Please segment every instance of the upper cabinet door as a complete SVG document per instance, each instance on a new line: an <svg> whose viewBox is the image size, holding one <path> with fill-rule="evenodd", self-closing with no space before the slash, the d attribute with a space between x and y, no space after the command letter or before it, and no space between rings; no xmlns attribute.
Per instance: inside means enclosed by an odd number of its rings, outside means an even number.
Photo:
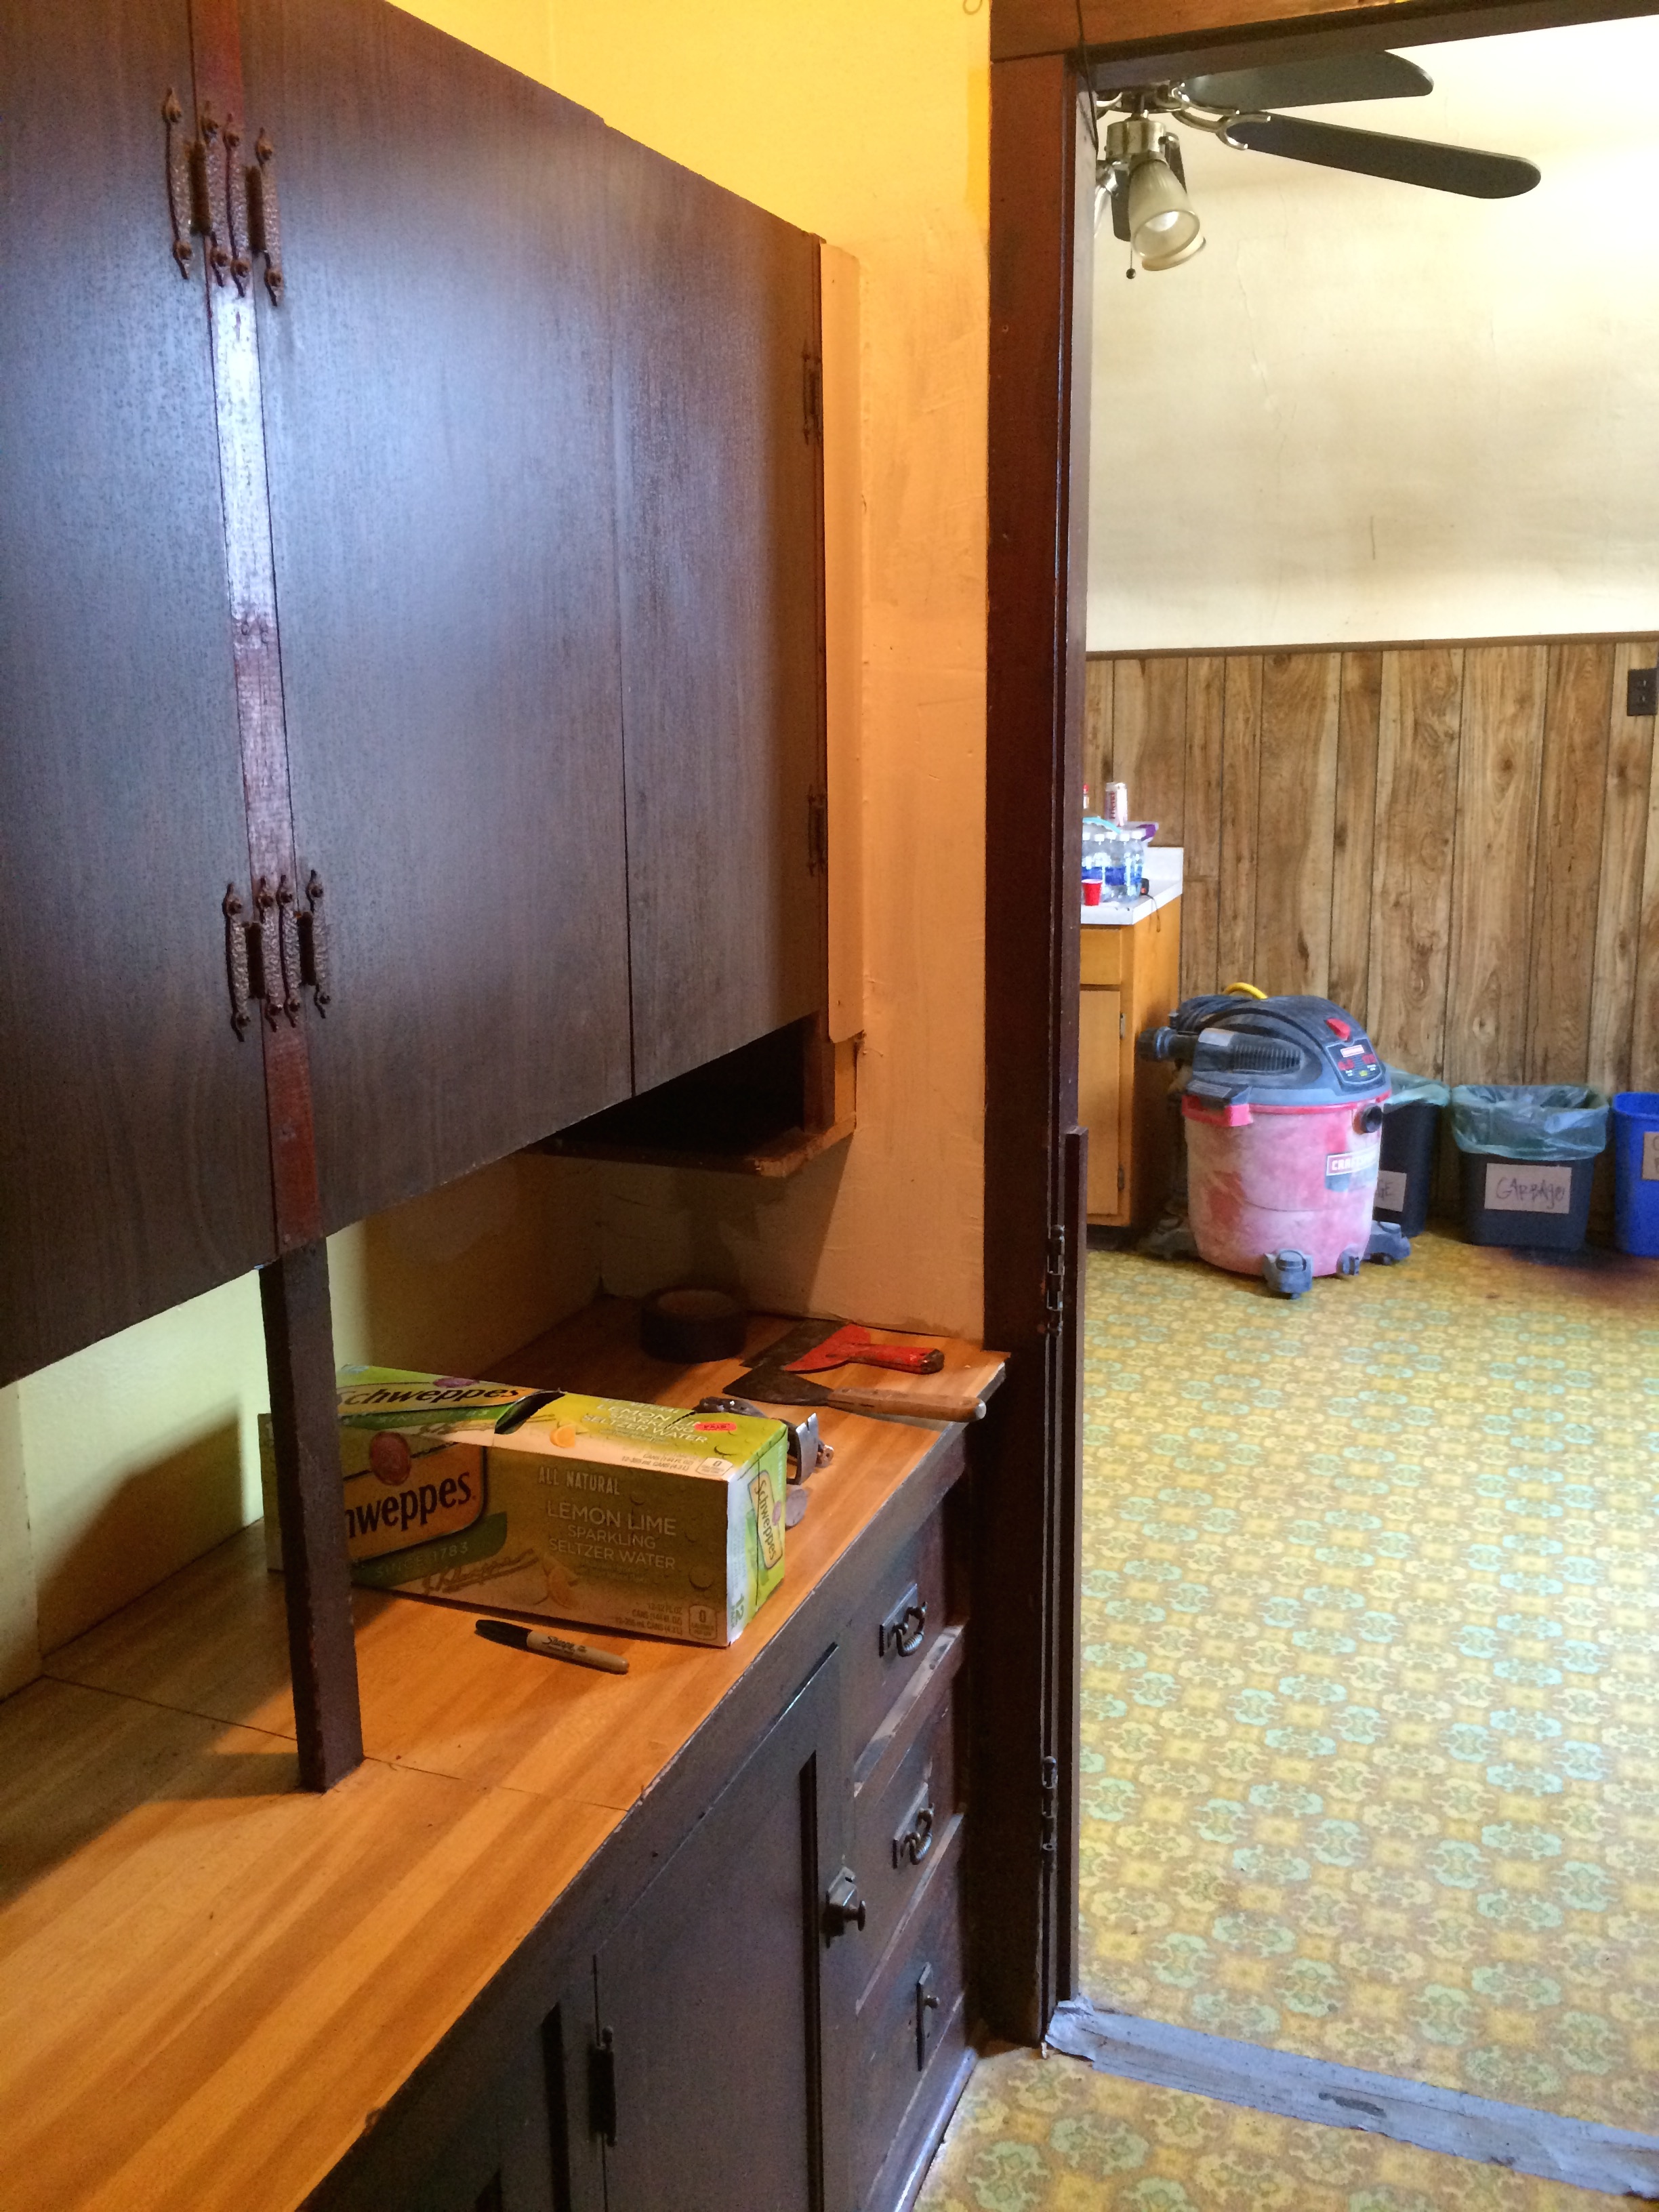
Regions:
<svg viewBox="0 0 1659 2212"><path fill-rule="evenodd" d="M189 136L191 75L186 0L11 0L0 12L0 259L6 295L0 349L0 1382L19 1375L272 1256L260 1036L233 1030L221 902L233 883L247 897L249 862L231 662L214 401L199 241L183 275L172 253L164 96L173 91Z"/></svg>
<svg viewBox="0 0 1659 2212"><path fill-rule="evenodd" d="M619 557L622 585L635 1086L643 1091L824 1006L826 998L823 821L821 441L818 433L817 247L816 240L642 148L618 139L613 196Z"/></svg>
<svg viewBox="0 0 1659 2212"><path fill-rule="evenodd" d="M285 283L279 305L260 298L260 351L296 858L301 894L313 872L325 886L331 1003L307 1025L324 1216L330 1228L432 1187L627 1095L629 1089L625 869L605 233L606 131L588 114L379 0L248 0L241 13L247 126L271 144Z"/></svg>

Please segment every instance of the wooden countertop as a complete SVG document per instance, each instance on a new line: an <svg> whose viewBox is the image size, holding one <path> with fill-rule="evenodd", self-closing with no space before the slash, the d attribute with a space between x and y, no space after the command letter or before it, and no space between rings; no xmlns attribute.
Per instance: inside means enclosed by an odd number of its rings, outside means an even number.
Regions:
<svg viewBox="0 0 1659 2212"><path fill-rule="evenodd" d="M8 2212L287 2212L318 2185L881 1510L941 1449L939 1425L824 1412L820 1424L837 1457L815 1480L808 1516L788 1534L786 1582L738 1644L723 1651L582 1631L584 1639L629 1652L631 1673L617 1678L538 1661L477 1638L471 1612L362 1590L354 1593L367 1761L324 1798L297 1790L280 1580L265 1573L260 1528L246 1530L48 1660L46 1675L0 1705L0 2081ZM687 1405L725 1385L744 1361L674 1370L637 1352L629 1306L605 1300L497 1366L493 1378ZM949 1365L978 1364L987 1393L1001 1379L996 1356L947 1342ZM748 1359L785 1324L757 1323Z"/></svg>

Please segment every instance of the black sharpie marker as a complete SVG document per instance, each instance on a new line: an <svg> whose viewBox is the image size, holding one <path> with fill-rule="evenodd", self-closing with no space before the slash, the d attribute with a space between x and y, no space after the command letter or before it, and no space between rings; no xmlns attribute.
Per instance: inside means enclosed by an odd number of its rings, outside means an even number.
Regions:
<svg viewBox="0 0 1659 2212"><path fill-rule="evenodd" d="M475 1621L475 1632L486 1639L548 1657L612 1674L627 1674L630 1664L627 1657L574 1643L519 1623L492 1618L480 1618Z"/></svg>

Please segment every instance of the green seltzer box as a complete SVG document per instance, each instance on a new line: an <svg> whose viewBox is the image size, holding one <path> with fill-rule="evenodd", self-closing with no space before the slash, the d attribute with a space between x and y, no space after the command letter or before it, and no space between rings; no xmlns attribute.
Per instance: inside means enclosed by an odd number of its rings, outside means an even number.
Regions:
<svg viewBox="0 0 1659 2212"><path fill-rule="evenodd" d="M527 1614L716 1646L733 1642L783 1579L787 1433L781 1422L563 1393L514 1421L530 1392L520 1388L379 1367L343 1367L337 1376L347 1542L356 1583L481 1609ZM280 1570L280 1536L270 1421L259 1425L268 1564Z"/></svg>

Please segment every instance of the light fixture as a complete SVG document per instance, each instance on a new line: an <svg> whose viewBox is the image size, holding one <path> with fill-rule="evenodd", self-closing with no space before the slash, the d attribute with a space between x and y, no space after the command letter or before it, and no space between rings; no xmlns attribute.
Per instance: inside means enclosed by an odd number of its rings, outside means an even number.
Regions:
<svg viewBox="0 0 1659 2212"><path fill-rule="evenodd" d="M1135 114L1109 125L1100 183L1112 206L1115 232L1127 240L1143 269L1154 272L1182 264L1200 252L1205 243L1200 219L1191 206L1185 189L1178 142L1173 134L1161 131L1156 117Z"/></svg>

